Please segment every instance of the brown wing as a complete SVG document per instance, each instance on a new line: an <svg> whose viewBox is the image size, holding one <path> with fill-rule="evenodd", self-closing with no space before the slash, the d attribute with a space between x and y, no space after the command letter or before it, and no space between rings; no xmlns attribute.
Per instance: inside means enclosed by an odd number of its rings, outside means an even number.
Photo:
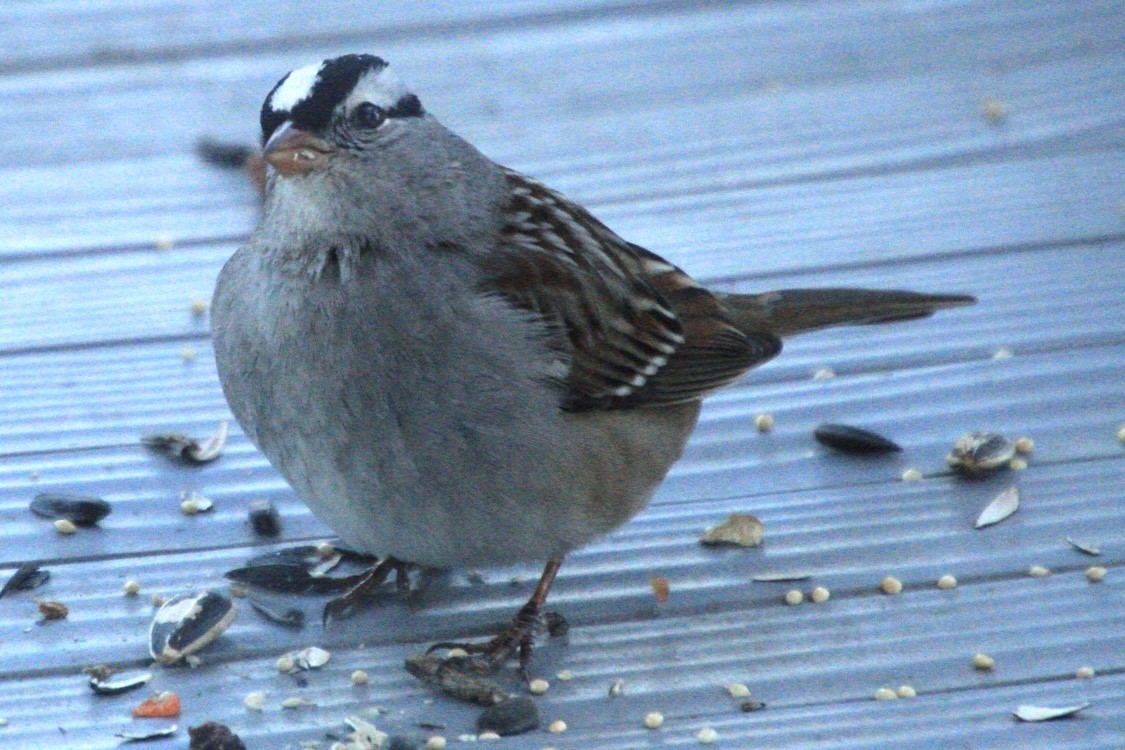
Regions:
<svg viewBox="0 0 1125 750"><path fill-rule="evenodd" d="M573 410L620 408L677 403L696 399L739 378L745 371L779 353L781 343L772 333L741 332L730 323L717 300L678 268L642 248L624 241L588 212L543 185L509 169L510 197L499 249L485 261L486 292L499 294L519 307L541 316L547 323L566 370L564 407Z"/></svg>

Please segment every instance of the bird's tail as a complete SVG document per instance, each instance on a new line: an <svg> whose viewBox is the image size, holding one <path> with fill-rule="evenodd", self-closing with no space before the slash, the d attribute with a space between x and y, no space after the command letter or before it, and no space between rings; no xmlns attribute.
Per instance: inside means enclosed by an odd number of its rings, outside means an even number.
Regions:
<svg viewBox="0 0 1125 750"><path fill-rule="evenodd" d="M840 288L778 290L759 294L716 294L734 324L743 331L767 331L781 337L841 325L863 325L902 321L927 317L940 309L973 304L976 300L971 296L916 293L908 291Z"/></svg>

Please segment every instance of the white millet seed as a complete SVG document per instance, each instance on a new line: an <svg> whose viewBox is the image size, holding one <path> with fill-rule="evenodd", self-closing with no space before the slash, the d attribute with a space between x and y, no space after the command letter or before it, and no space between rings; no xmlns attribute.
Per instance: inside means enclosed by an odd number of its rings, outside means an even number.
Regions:
<svg viewBox="0 0 1125 750"><path fill-rule="evenodd" d="M277 659L276 664L277 670L284 673L291 673L296 667L295 661L292 656L288 654L284 654Z"/></svg>
<svg viewBox="0 0 1125 750"><path fill-rule="evenodd" d="M464 648L455 647L448 650L446 654L446 659L459 658L463 658L468 656L468 653Z"/></svg>
<svg viewBox="0 0 1125 750"><path fill-rule="evenodd" d="M1089 582L1095 583L1100 582L1105 578L1107 572L1106 568L1099 566L1090 566L1085 572L1085 576Z"/></svg>
<svg viewBox="0 0 1125 750"><path fill-rule="evenodd" d="M972 658L972 665L976 670L987 671L993 669L996 661L990 656L983 653L976 653Z"/></svg>
<svg viewBox="0 0 1125 750"><path fill-rule="evenodd" d="M905 482L915 481L919 481L923 479L922 473L917 469L913 468L909 468L902 473L901 480Z"/></svg>
<svg viewBox="0 0 1125 750"><path fill-rule="evenodd" d="M745 684L739 683L730 683L725 686L727 691L731 697L738 698L748 698L751 694L749 689Z"/></svg>
<svg viewBox="0 0 1125 750"><path fill-rule="evenodd" d="M719 736L715 729L707 727L700 730L697 735L697 739L700 744L712 744L718 740Z"/></svg>
<svg viewBox="0 0 1125 750"><path fill-rule="evenodd" d="M755 428L760 432L769 432L772 428L774 424L774 417L770 414L764 413L754 416L754 422Z"/></svg>
<svg viewBox="0 0 1125 750"><path fill-rule="evenodd" d="M1028 574L1033 577L1045 577L1050 575L1050 569L1040 565L1031 565L1028 570Z"/></svg>
<svg viewBox="0 0 1125 750"><path fill-rule="evenodd" d="M836 373L830 368L822 367L813 372L812 379L819 381L832 379L836 377Z"/></svg>
<svg viewBox="0 0 1125 750"><path fill-rule="evenodd" d="M949 590L957 587L958 581L953 575L946 574L940 577L937 582L937 588L944 590Z"/></svg>
<svg viewBox="0 0 1125 750"><path fill-rule="evenodd" d="M814 603L823 603L829 600L830 596L830 591L824 587L816 587L809 593L809 599Z"/></svg>
<svg viewBox="0 0 1125 750"><path fill-rule="evenodd" d="M795 606L800 604L804 601L804 597L801 591L794 589L786 592L784 599L785 603L791 606Z"/></svg>
<svg viewBox="0 0 1125 750"><path fill-rule="evenodd" d="M284 709L294 709L302 706L306 703L305 699L297 696L287 698L282 701L281 706Z"/></svg>
<svg viewBox="0 0 1125 750"><path fill-rule="evenodd" d="M564 669L556 673L556 678L561 681L569 681L573 679L573 673L570 671L572 670Z"/></svg>
<svg viewBox="0 0 1125 750"><path fill-rule="evenodd" d="M1091 667L1087 666L1083 666L1076 670L1075 676L1079 679L1092 679L1096 674L1095 670Z"/></svg>
<svg viewBox="0 0 1125 750"><path fill-rule="evenodd" d="M247 694L244 699L244 704L247 709L255 711L263 711L265 700L265 693L261 691L256 691Z"/></svg>
<svg viewBox="0 0 1125 750"><path fill-rule="evenodd" d="M911 685L903 685L896 689L896 695L900 698L913 698L917 696L916 690Z"/></svg>
<svg viewBox="0 0 1125 750"><path fill-rule="evenodd" d="M536 695L540 695L544 694L549 690L550 686L549 682L545 679L537 678L530 681L528 685L529 692Z"/></svg>
<svg viewBox="0 0 1125 750"><path fill-rule="evenodd" d="M316 552L318 556L324 559L331 558L336 552L335 548L330 542L321 542L316 547Z"/></svg>
<svg viewBox="0 0 1125 750"><path fill-rule="evenodd" d="M899 696L895 691L889 688L883 687L878 689L874 692L873 696L875 700L896 700Z"/></svg>
<svg viewBox="0 0 1125 750"><path fill-rule="evenodd" d="M493 731L485 731L480 733L477 737L478 741L489 741L498 740L502 737L497 732Z"/></svg>
<svg viewBox="0 0 1125 750"><path fill-rule="evenodd" d="M568 727L565 721L561 720L555 720L549 724L548 731L552 733L561 733L566 731Z"/></svg>
<svg viewBox="0 0 1125 750"><path fill-rule="evenodd" d="M367 683L369 678L368 673L363 670L356 670L351 674L350 679L353 685L363 685Z"/></svg>
<svg viewBox="0 0 1125 750"><path fill-rule="evenodd" d="M1014 444L1015 451L1022 455L1028 455L1033 451L1035 446L1034 441L1030 438L1025 436L1017 439Z"/></svg>
<svg viewBox="0 0 1125 750"><path fill-rule="evenodd" d="M1002 347L994 351L991 357L994 360L1005 360L1010 359L1014 356L1014 352L1010 348Z"/></svg>
<svg viewBox="0 0 1125 750"><path fill-rule="evenodd" d="M134 579L130 579L125 581L122 588L124 593L129 596L136 596L140 591L140 583Z"/></svg>
<svg viewBox="0 0 1125 750"><path fill-rule="evenodd" d="M1024 459L1019 457L1010 458L1008 465L1010 470L1019 471L1027 469L1028 465L1027 461Z"/></svg>
<svg viewBox="0 0 1125 750"><path fill-rule="evenodd" d="M649 729L657 729L661 727L664 721L663 715L660 712L654 711L646 714L643 720L644 726Z"/></svg>
<svg viewBox="0 0 1125 750"><path fill-rule="evenodd" d="M174 240L170 235L162 234L155 237L154 242L156 249L164 251L169 250L174 247Z"/></svg>
<svg viewBox="0 0 1125 750"><path fill-rule="evenodd" d="M69 535L75 534L77 530L77 526L71 521L65 518L59 518L52 523L58 534Z"/></svg>
<svg viewBox="0 0 1125 750"><path fill-rule="evenodd" d="M425 741L424 750L445 750L447 743L445 736L432 736Z"/></svg>
<svg viewBox="0 0 1125 750"><path fill-rule="evenodd" d="M898 579L892 576L887 576L882 581L880 585L883 592L889 595L896 595L902 592L903 588L902 582Z"/></svg>
<svg viewBox="0 0 1125 750"><path fill-rule="evenodd" d="M195 348L190 346L186 346L181 349L180 355L183 362L188 363L195 361L197 354Z"/></svg>

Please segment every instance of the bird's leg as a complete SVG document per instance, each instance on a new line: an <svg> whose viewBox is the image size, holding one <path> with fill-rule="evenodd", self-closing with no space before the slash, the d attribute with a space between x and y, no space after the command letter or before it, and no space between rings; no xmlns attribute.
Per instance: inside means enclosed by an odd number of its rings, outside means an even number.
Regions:
<svg viewBox="0 0 1125 750"><path fill-rule="evenodd" d="M322 622L326 625L330 619L340 619L350 612L360 600L372 589L383 583L393 571L395 575L396 589L401 594L409 594L409 570L412 564L387 556L361 574L358 581L342 595L329 601L323 609Z"/></svg>
<svg viewBox="0 0 1125 750"><path fill-rule="evenodd" d="M528 666L532 655L535 636L544 624L544 607L549 591L561 565L562 559L548 561L531 597L516 615L510 627L489 641L482 643L443 642L431 646L427 653L440 649L461 648L473 657L471 667L473 671L492 673L499 669L513 653L518 653L520 675L526 679ZM564 620L557 615L553 618L548 614L546 620L551 620L549 628L552 634L565 628Z"/></svg>

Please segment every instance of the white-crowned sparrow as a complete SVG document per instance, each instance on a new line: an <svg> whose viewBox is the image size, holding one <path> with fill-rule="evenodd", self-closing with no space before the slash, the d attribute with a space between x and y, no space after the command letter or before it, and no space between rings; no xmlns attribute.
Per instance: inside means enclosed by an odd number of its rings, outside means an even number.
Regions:
<svg viewBox="0 0 1125 750"><path fill-rule="evenodd" d="M261 222L249 240L224 266L214 293L212 322L219 376L232 410L245 431L315 513L351 547L390 558L372 575L379 581L401 561L441 568L549 560L540 585L509 631L482 647L494 666L518 649L526 665L535 623L559 564L567 553L612 530L641 510L683 448L697 420L701 398L779 353L781 336L835 325L905 320L973 301L970 297L850 289L790 290L743 296L709 292L668 261L622 239L580 206L532 179L496 164L440 124L377 56L348 55L292 71L273 88L260 111L265 160L271 165Z"/></svg>

